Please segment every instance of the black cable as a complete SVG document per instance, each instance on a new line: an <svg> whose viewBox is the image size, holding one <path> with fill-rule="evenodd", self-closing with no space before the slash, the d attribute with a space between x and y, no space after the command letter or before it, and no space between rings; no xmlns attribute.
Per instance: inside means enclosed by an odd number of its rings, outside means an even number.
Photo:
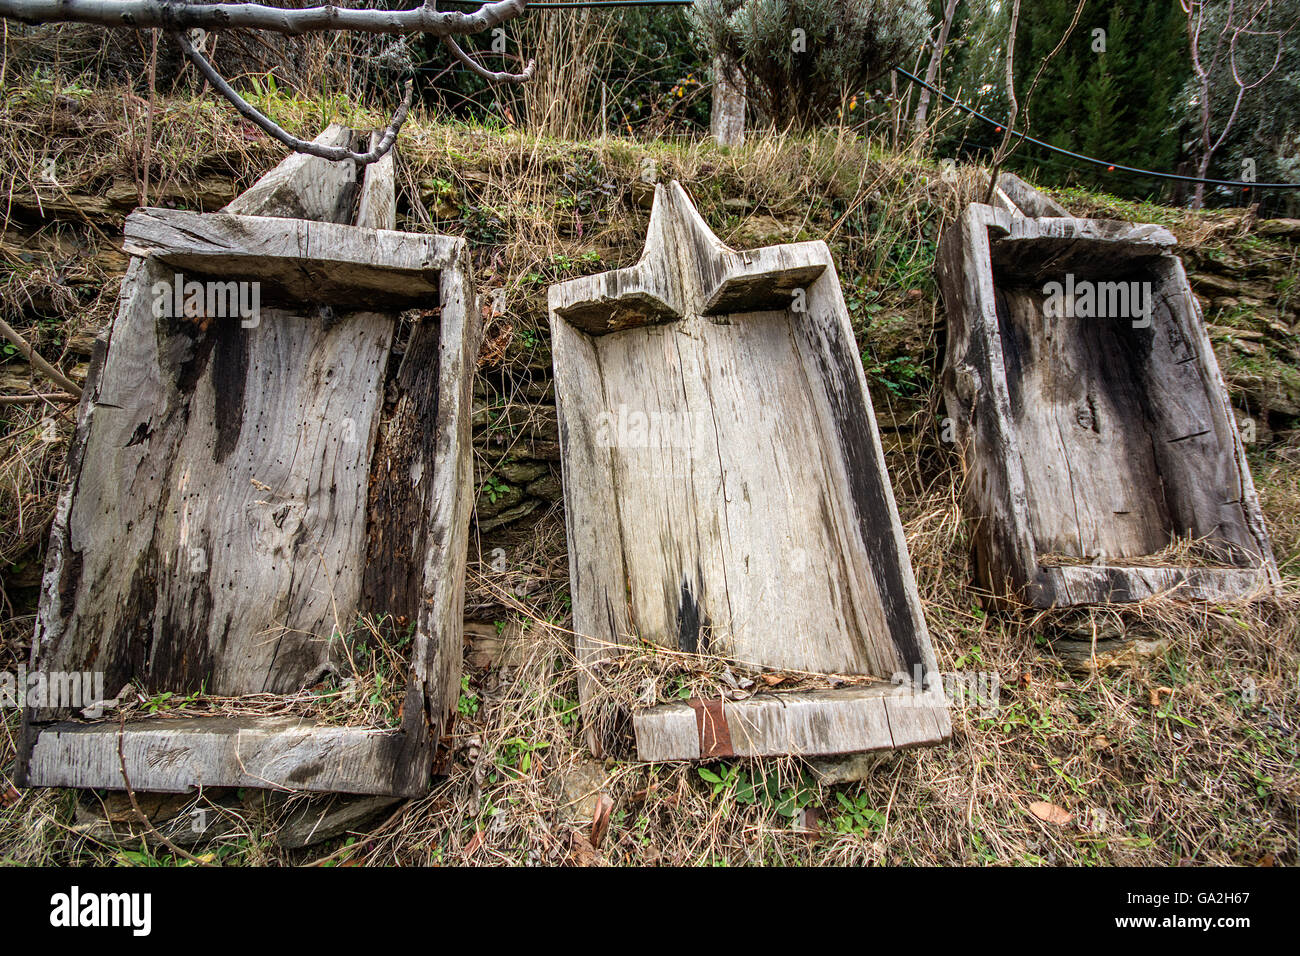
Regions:
<svg viewBox="0 0 1300 956"><path fill-rule="evenodd" d="M1266 183L1202 178L1138 168L1099 159L1059 147L1012 129L1011 135L1031 144L1052 152L1105 168L1109 172L1126 172L1148 177L1197 184L1263 189L1300 189L1300 183ZM549 2L529 3L526 9L561 9L678 6L693 4L696 0L549 0ZM1006 125L984 115L900 67L894 67L895 71L908 80L929 90L957 108L1001 131ZM453 3L477 5L482 0L448 0Z"/></svg>
<svg viewBox="0 0 1300 956"><path fill-rule="evenodd" d="M1012 135L1026 142L1056 153L1104 167L1109 171L1122 171L1153 177L1191 183L1264 189L1300 189L1300 183L1264 183L1210 179L1203 179L1178 174L1147 170L1101 160L1053 145L1013 130ZM961 110L995 127L1000 131L1005 128L1006 123L1000 123L969 107L900 67L895 67L895 71L907 79L931 91Z"/></svg>

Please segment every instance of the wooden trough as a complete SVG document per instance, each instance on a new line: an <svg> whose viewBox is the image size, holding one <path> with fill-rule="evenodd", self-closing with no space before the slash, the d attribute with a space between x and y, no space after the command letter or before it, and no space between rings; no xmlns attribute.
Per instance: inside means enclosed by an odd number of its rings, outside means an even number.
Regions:
<svg viewBox="0 0 1300 956"><path fill-rule="evenodd" d="M1277 571L1236 423L1196 301L1168 230L1152 225L1073 218L1017 179L998 192L999 208L973 203L941 238L936 268L949 322L943 382L948 415L964 455L976 582L998 598L1010 596L1039 607L1137 601L1162 593L1186 599L1221 600L1248 596L1277 581ZM1024 216L1009 196L1027 191L1017 202L1030 203L1040 218Z"/></svg>
<svg viewBox="0 0 1300 956"><path fill-rule="evenodd" d="M748 669L868 678L846 687L831 679L807 691L644 707L633 715L638 756L653 761L704 759L732 755L835 754L936 743L950 734L947 710L886 469L864 376L829 249L818 241L738 253L726 247L705 225L679 183L657 187L644 255L636 266L551 286L549 298L577 651L585 672L579 690L586 715L599 709L603 666L639 640L682 651L719 656Z"/></svg>
<svg viewBox="0 0 1300 956"><path fill-rule="evenodd" d="M230 716L87 721L63 706L27 709L19 779L30 785L168 791L220 785L411 796L428 790L435 744L459 689L465 549L472 498L469 435L470 386L480 331L465 247L461 239L396 232L392 156L368 168L357 196L357 167L294 154L218 215L141 208L127 219L125 248L133 257L111 329L98 343L69 456L69 479L55 517L32 655L33 671L102 673L108 695L130 682L140 693L237 697L298 694L339 667L343 638L362 614L388 615L402 638L409 634L409 675L399 727L319 725L298 717ZM174 311L173 288L192 281L225 291L260 289L259 315ZM317 141L338 146L352 140L352 131L332 126Z"/></svg>

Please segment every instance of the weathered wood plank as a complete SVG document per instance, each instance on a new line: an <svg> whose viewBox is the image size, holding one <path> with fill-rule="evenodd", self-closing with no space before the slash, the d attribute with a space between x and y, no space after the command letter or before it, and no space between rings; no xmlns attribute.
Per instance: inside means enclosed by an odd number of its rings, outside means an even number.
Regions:
<svg viewBox="0 0 1300 956"><path fill-rule="evenodd" d="M1071 217L1069 211L1063 206L1013 173L1003 172L998 176L998 188L1014 207L1013 211L1029 217Z"/></svg>
<svg viewBox="0 0 1300 956"><path fill-rule="evenodd" d="M133 790L182 793L200 787L227 786L370 794L421 795L428 787L418 767L397 759L404 745L402 732L319 725L290 718L199 718L134 720L123 732L114 724L55 723L42 731L30 758L29 774L43 786L123 789L121 766L124 757Z"/></svg>
<svg viewBox="0 0 1300 956"><path fill-rule="evenodd" d="M649 237L641 259L636 266L585 277L549 287L550 309L578 329L596 335L666 322L681 318L683 311L683 293L680 277L657 266L666 254L668 227L663 218L666 214L657 202L652 210Z"/></svg>
<svg viewBox="0 0 1300 956"><path fill-rule="evenodd" d="M1044 568L1042 573L1053 593L1060 595L1059 604L1128 603L1163 596L1171 596L1186 600L1217 602L1265 595L1272 583L1268 568L1127 567L1119 564L1103 566L1063 566Z"/></svg>
<svg viewBox="0 0 1300 956"><path fill-rule="evenodd" d="M807 242L766 248L747 253L729 255L725 276L705 296L702 314L709 315L775 310L782 311L795 305L794 297L798 291L807 289L827 269L823 242Z"/></svg>
<svg viewBox="0 0 1300 956"><path fill-rule="evenodd" d="M144 262L135 276L139 291L124 302L94 401L94 413L67 522L68 546L78 559L60 587L73 593L73 601L47 618L47 635L84 635L43 649L44 668L75 671L90 635L108 635L96 661L114 689L135 676L155 687L229 695L296 692L329 661L329 635L352 622L336 620L337 608L355 605L364 537L366 479L392 330L392 318L374 313L349 314L327 328L314 318L283 311L248 329L231 319L217 320L207 333L191 322L153 319L150 286L163 272L156 262Z"/></svg>
<svg viewBox="0 0 1300 956"><path fill-rule="evenodd" d="M467 244L456 238L452 256L440 282L440 326L437 367L437 400L433 415L432 476L427 459L411 472L410 481L417 486L430 481L424 568L423 597L412 658L412 686L407 694L405 728L414 739L418 729L436 746L458 701L463 655L463 626L465 575L470 520L474 502L471 420L473 379L482 337L482 320ZM408 395L419 395L418 388L407 388ZM430 428L426 418L422 428Z"/></svg>
<svg viewBox="0 0 1300 956"><path fill-rule="evenodd" d="M638 712L633 719L639 759L657 762L731 757L751 757L780 755L821 756L935 744L950 736L947 706L941 694L915 697L888 683L831 690L758 695L741 701L693 701L682 704L665 704Z"/></svg>
<svg viewBox="0 0 1300 956"><path fill-rule="evenodd" d="M356 192L357 166L351 161L333 162L307 154L293 153L225 207L222 211L231 214L276 217L347 224L352 221L352 210ZM332 124L313 141L319 145L333 147L354 145L355 133L344 125Z"/></svg>
<svg viewBox="0 0 1300 956"><path fill-rule="evenodd" d="M97 355L70 460L72 480L59 503L33 651L33 667L47 670L102 669L111 690L130 680L140 689L237 695L297 691L339 666L340 641L362 611L400 616L414 634L402 729L313 727L301 721L134 721L126 727L128 774L137 789L183 789L200 783L405 794L427 790L434 747L456 698L460 660L464 565L472 494L469 451L469 390L479 339L479 319L463 240L248 216L183 217L160 217L186 241L238 231L265 241L238 256L192 254L196 275L248 282L258 271L328 265L310 254L314 241L352 244L352 271L332 269L342 300L372 302L381 296L346 289L347 277L397 264L410 263L403 296L427 308L392 361L396 313L264 308L253 320L159 315L155 286L175 279L177 266L158 257L132 258L115 323ZM47 723L67 713L29 711L20 777L29 785L124 786L117 760L117 728ZM388 183L373 184L378 210ZM329 205L319 190L311 202Z"/></svg>
<svg viewBox="0 0 1300 956"><path fill-rule="evenodd" d="M828 249L817 241L740 254L728 249L708 229L679 185L658 189L638 282L680 285L681 319L617 330L570 321L571 306L631 285L600 275L551 287L553 345L564 470L578 655L589 668L612 656L633 636L689 652L721 655L747 665L830 673L933 677L935 668L847 314ZM598 695L598 679L586 678L579 687L589 713ZM763 310L721 313L752 305Z"/></svg>
<svg viewBox="0 0 1300 956"><path fill-rule="evenodd" d="M439 273L453 261L458 240L442 236L403 233L334 224L274 218L191 213L177 210L139 209L127 217L124 250L197 276L226 278L236 274L244 281L260 281L264 299L370 309L415 307L436 294Z"/></svg>
<svg viewBox="0 0 1300 956"><path fill-rule="evenodd" d="M391 230L396 228L395 149L385 154L380 160L365 167L361 188L356 221L357 226L365 228ZM370 148L375 148L383 137L377 131L370 134Z"/></svg>

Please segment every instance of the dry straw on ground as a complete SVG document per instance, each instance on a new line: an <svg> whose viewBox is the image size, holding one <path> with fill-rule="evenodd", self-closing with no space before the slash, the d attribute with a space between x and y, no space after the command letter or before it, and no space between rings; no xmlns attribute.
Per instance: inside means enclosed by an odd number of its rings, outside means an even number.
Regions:
<svg viewBox="0 0 1300 956"><path fill-rule="evenodd" d="M611 695L610 758L592 760L578 711L562 507L541 508L523 522L473 533L466 609L498 639L491 654L472 648L440 778L428 797L384 808L351 836L293 851L274 842L287 820L332 798L204 792L173 812L208 808L222 833L196 852L215 863L721 864L1040 863L1144 864L1297 862L1300 791L1297 757L1300 610L1291 594L1300 539L1300 463L1284 454L1255 450L1251 457L1288 587L1256 605L1188 606L1165 600L1123 608L1070 612L994 611L970 588L959 459L940 439L941 403L936 389L942 320L930 271L938 232L976 192L977 174L943 175L927 161L879 152L849 132L806 138L756 135L743 150L609 140L583 145L414 119L403 135L401 228L462 234L470 240L481 290L500 289L480 367L476 480L482 488L552 417L544 292L549 281L630 264L638 257L647 216L641 177L650 160L660 179L680 178L721 237L741 247L810 237L830 240L861 345L919 586L942 671L959 675L998 674L998 700L956 700L952 741L934 749L882 755L859 782L832 783L833 767L790 759L657 767L632 760L617 715L642 701L707 690L733 692L760 674L648 648L599 676ZM0 409L0 544L4 578L3 669L16 669L30 641L36 569L70 425L62 410L23 406ZM66 180L68 195L87 195L139 172L131 117L111 95L88 94L75 110L86 122L73 134L49 124L66 110L52 97L33 110L8 100L3 192L29 190L43 144L88 158ZM170 854L137 841L120 846L77 821L75 794L55 791L11 792L0 779L0 860L18 863L134 862ZM190 101L164 101L154 183L198 183L197 155L219 154L243 186L274 157L262 143L228 150L243 137L219 112ZM1159 212L1181 237L1232 243L1231 215ZM51 334L68 338L103 327L114 295L108 278L92 310L57 311ZM322 118L309 102L266 100L265 107L296 132L309 132ZM70 214L65 230L95 248L118 227L111 220ZM9 709L0 738L0 774L11 775L18 719ZM1137 216L1137 207L1075 195L1077 209ZM351 662L357 674L399 672L399 658ZM382 723L390 707L383 693L363 718ZM14 310L33 335L38 324L24 305ZM47 414L57 423L53 442L38 433ZM44 248L28 229L19 239Z"/></svg>

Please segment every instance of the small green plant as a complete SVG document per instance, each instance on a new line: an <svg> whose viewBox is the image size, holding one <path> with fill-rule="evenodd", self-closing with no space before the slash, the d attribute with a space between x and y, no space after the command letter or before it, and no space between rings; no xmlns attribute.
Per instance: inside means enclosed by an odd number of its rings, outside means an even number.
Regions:
<svg viewBox="0 0 1300 956"><path fill-rule="evenodd" d="M461 680L461 691L457 705L458 714L469 719L477 716L480 706L480 698L470 690L469 679L468 675L462 675Z"/></svg>
<svg viewBox="0 0 1300 956"><path fill-rule="evenodd" d="M860 792L854 797L838 791L835 795L838 809L831 814L831 820L837 832L841 834L864 835L882 830L885 823L885 816L869 804L870 796Z"/></svg>
<svg viewBox="0 0 1300 956"><path fill-rule="evenodd" d="M160 712L183 711L188 707L198 702L203 693L203 687L188 696L178 698L173 692L164 692L155 696L144 704L145 711L150 714L156 714Z"/></svg>
<svg viewBox="0 0 1300 956"><path fill-rule="evenodd" d="M520 737L505 741L501 746L494 764L499 773L488 773L489 783L495 783L502 778L521 778L527 775L531 769L533 761L533 753L550 748L550 741L530 741Z"/></svg>
<svg viewBox="0 0 1300 956"><path fill-rule="evenodd" d="M572 701L563 697L557 697L552 700L552 705L558 716L563 726L571 726L579 720L579 706L577 701Z"/></svg>
<svg viewBox="0 0 1300 956"><path fill-rule="evenodd" d="M498 478L493 476L486 479L481 490L480 494L487 497L488 501L492 504L496 504L498 500L506 495L509 490L509 486Z"/></svg>
<svg viewBox="0 0 1300 956"><path fill-rule="evenodd" d="M764 777L758 791L760 801L767 810L790 820L816 800L816 791L804 777L789 786L782 786L780 774L776 771L771 771Z"/></svg>
<svg viewBox="0 0 1300 956"><path fill-rule="evenodd" d="M894 395L904 397L918 393L924 388L927 378L925 369L910 356L897 356L884 362L876 361L864 354L863 359L867 374L875 379Z"/></svg>
<svg viewBox="0 0 1300 956"><path fill-rule="evenodd" d="M717 771L706 767L698 767L698 774L710 787L711 797L729 799L736 804L745 805L754 804L757 800L756 790L747 773L735 765L717 764Z"/></svg>

